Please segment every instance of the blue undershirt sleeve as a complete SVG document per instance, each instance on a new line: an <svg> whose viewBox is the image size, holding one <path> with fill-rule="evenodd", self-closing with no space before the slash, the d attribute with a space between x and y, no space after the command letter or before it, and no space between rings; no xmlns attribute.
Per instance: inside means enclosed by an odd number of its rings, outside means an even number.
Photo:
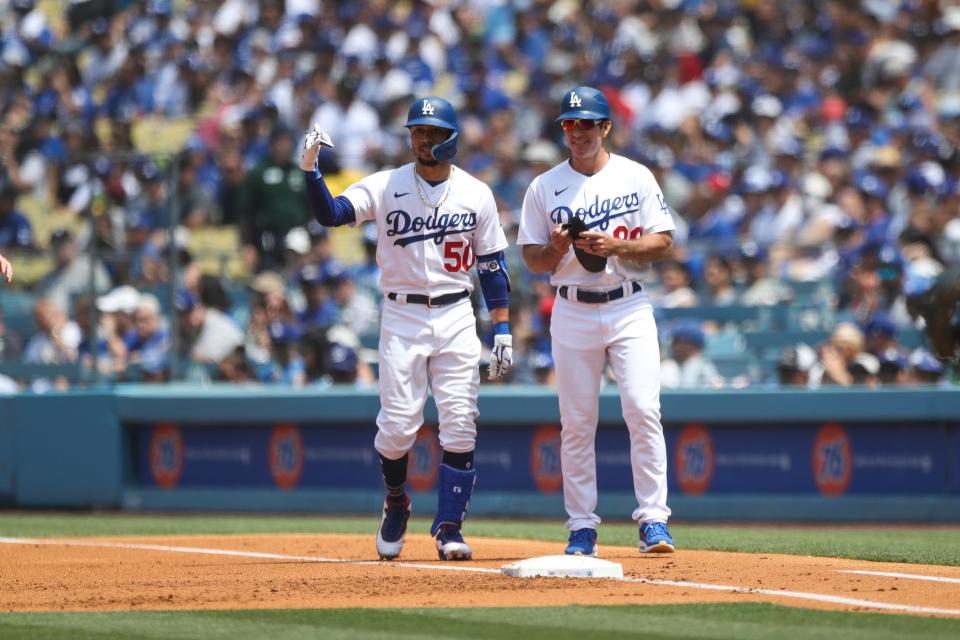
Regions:
<svg viewBox="0 0 960 640"><path fill-rule="evenodd" d="M477 261L478 274L482 292L488 309L503 308L509 306L510 281L503 251L497 253L478 256Z"/></svg>
<svg viewBox="0 0 960 640"><path fill-rule="evenodd" d="M356 222L356 212L350 200L343 196L333 197L319 171L315 169L311 172L304 172L306 182L307 198L309 206L314 216L321 225L329 227L335 227Z"/></svg>

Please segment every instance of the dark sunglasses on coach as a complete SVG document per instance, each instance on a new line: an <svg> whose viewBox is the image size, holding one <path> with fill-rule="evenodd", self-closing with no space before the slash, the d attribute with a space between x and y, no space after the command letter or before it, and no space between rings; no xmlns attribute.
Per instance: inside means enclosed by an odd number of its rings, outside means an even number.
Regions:
<svg viewBox="0 0 960 640"><path fill-rule="evenodd" d="M577 128L584 130L589 130L600 126L605 120L583 119L577 118L575 119L566 119L561 121L561 126L564 131L571 131Z"/></svg>

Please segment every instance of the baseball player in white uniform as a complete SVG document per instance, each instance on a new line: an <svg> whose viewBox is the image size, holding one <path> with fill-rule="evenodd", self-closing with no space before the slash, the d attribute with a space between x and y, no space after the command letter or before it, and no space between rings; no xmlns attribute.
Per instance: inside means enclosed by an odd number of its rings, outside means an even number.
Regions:
<svg viewBox="0 0 960 640"><path fill-rule="evenodd" d="M640 552L667 552L675 550L666 522L671 512L667 505L667 463L659 400L659 345L652 308L641 279L647 264L671 255L674 224L656 180L647 168L629 159L609 153L603 143L611 128L609 103L601 91L582 85L565 93L559 117L571 158L536 177L528 188L523 205L518 240L525 263L534 272L551 272L551 282L558 290L551 322L552 354L555 362L562 430L561 462L569 541L566 554L597 555L597 491L595 447L601 375L607 358L619 384L623 414L629 433L634 488L638 506L631 516L640 526Z"/></svg>
<svg viewBox="0 0 960 640"><path fill-rule="evenodd" d="M334 146L327 133L315 129L307 134L301 166L306 173L310 206L321 225L330 226L375 221L377 232L377 261L381 269L380 286L385 295L379 346L380 400L375 446L379 454L387 494L375 546L381 559L395 559L401 552L410 511L410 500L405 491L408 455L423 420L423 408L429 385L439 412L439 439L443 452L438 479L438 511L431 528L441 560L470 560L473 552L462 536L461 529L476 478L474 455L481 346L469 297L473 287L468 269L477 264L481 288L495 329L489 374L491 379L506 375L513 360L508 307L509 279L503 252L507 245L492 192L485 184L453 165L459 129L455 110L446 100L432 96L413 101L406 121L415 161L395 169L378 172L348 187L342 195L333 199L315 165L320 146Z"/></svg>

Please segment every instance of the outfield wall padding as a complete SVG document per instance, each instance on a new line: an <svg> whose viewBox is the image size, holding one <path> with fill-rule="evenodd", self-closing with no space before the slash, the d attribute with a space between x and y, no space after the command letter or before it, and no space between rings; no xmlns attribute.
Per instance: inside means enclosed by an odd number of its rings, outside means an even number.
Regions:
<svg viewBox="0 0 960 640"><path fill-rule="evenodd" d="M379 403L376 393L344 388L302 391L215 386L177 387L126 386L103 392L26 394L0 399L0 502L19 507L116 507L133 510L246 511L375 513L382 499L378 462L372 445ZM733 390L663 393L662 409L669 459L670 503L677 518L692 520L869 520L960 521L960 390L907 388L891 390L842 389L817 391ZM471 512L480 515L563 517L559 452L559 417L555 390L546 387L481 387L477 465L479 477ZM602 392L597 440L600 516L627 518L634 505L628 440L615 387ZM439 449L434 403L428 400L424 423L411 455L409 482L418 504L433 505Z"/></svg>

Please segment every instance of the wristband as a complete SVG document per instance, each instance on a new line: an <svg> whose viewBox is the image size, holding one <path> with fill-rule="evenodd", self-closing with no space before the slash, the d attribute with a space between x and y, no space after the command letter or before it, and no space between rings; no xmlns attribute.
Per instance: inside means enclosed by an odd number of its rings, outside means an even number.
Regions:
<svg viewBox="0 0 960 640"><path fill-rule="evenodd" d="M510 333L510 327L509 322L498 322L493 325L493 331L495 335L502 335Z"/></svg>

